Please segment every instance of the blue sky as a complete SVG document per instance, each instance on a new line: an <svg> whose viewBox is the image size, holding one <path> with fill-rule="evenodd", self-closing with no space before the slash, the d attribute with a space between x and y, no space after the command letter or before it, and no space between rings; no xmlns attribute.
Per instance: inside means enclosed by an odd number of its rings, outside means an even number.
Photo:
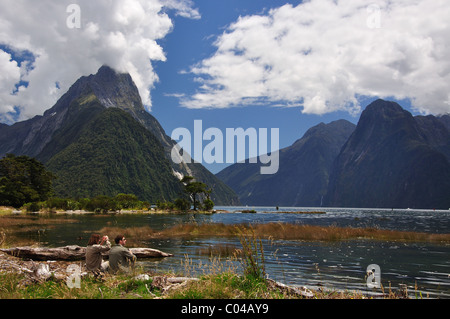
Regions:
<svg viewBox="0 0 450 319"><path fill-rule="evenodd" d="M361 0L343 1L322 0L298 1L264 0L120 0L77 1L63 0L22 1L3 0L0 5L0 122L11 124L43 113L81 76L95 73L102 64L107 64L122 72L129 72L137 84L146 107L160 122L168 135L176 128L183 127L193 131L194 120L203 120L203 128L217 127L224 132L226 128L278 128L280 132L280 148L290 146L312 126L344 118L356 124L364 107L377 98L396 100L414 114L440 114L450 112L450 43L448 39L450 8L448 1L402 0L369 2ZM80 28L68 28L68 17L80 18ZM65 10L73 3L78 4L79 16ZM227 165L204 165L215 173Z"/></svg>
<svg viewBox="0 0 450 319"><path fill-rule="evenodd" d="M247 0L203 0L195 2L195 7L199 9L202 19L192 21L181 17L175 18L175 29L161 43L167 53L168 61L157 63L156 68L160 81L153 92L153 102L152 113L160 122L169 136L174 129L181 127L187 127L193 133L194 120L202 120L204 129L211 127L219 128L225 134L226 128L272 128L280 128L280 147L283 148L291 145L297 140L303 136L307 129L322 122L327 123L339 119L346 119L356 124L360 115L351 115L347 112L334 112L329 114L315 115L301 114L299 107L285 108L266 106L250 106L220 109L190 109L179 107L179 99L169 96L171 93L195 91L197 87L192 75L180 74L180 70L186 70L192 65L214 54L215 50L213 44L217 37L222 34L229 24L235 21L241 16L265 13L281 4L290 3L297 6L302 1L281 1L265 0L261 1ZM211 172L216 173L230 164L209 164L203 163ZM209 142L205 141L204 146Z"/></svg>
<svg viewBox="0 0 450 319"><path fill-rule="evenodd" d="M357 125L360 114L350 114L344 111L338 111L321 115L311 114L302 114L300 108L296 107L288 108L265 106L250 106L220 109L189 109L180 107L177 98L168 95L178 92L187 92L197 88L192 75L180 74L180 70L184 70L203 59L207 58L215 53L213 43L219 35L223 33L229 24L235 21L241 16L259 14L264 13L283 4L290 3L297 6L302 1L281 1L265 0L261 1L247 0L203 0L195 2L195 7L199 9L202 19L192 21L181 17L175 18L175 29L160 43L167 52L168 61L157 63L156 69L160 79L153 92L153 102L152 113L160 122L169 136L174 129L181 127L187 127L193 133L194 120L202 120L204 128L216 127L225 132L226 128L280 128L280 148L288 147L301 137L310 128L322 122L327 123L340 119L345 119ZM202 164L215 173L230 164ZM369 97L361 101L364 107L378 97ZM401 101L403 107L409 107L408 101Z"/></svg>

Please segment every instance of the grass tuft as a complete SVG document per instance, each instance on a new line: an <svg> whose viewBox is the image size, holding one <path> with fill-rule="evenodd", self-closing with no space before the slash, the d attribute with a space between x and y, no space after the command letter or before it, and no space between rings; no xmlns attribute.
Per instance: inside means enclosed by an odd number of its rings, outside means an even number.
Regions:
<svg viewBox="0 0 450 319"><path fill-rule="evenodd" d="M415 242L423 242L446 243L450 243L450 234L435 234L415 232L399 231L380 229L371 227L367 228L304 225L284 223L271 223L248 225L244 224L236 225L231 225L220 223L210 223L200 224L189 223L176 225L160 231L155 231L147 226L130 228L124 229L112 227L107 227L103 228L98 232L108 234L114 234L124 232L127 237L143 240L158 238L183 237L241 237L243 232L253 232L258 238L286 240L325 241L338 241L360 239Z"/></svg>

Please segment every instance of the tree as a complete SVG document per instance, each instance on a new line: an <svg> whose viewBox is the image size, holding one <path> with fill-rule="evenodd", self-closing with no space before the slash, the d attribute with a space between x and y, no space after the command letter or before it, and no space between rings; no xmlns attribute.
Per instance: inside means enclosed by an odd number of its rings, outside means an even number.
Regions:
<svg viewBox="0 0 450 319"><path fill-rule="evenodd" d="M205 211L209 211L213 209L214 207L214 202L209 198L208 198L204 200L203 204L203 208Z"/></svg>
<svg viewBox="0 0 450 319"><path fill-rule="evenodd" d="M52 182L55 177L51 172L47 171L44 165L35 159L27 156L16 156L12 154L7 154L4 158L0 160L0 205L11 206L18 208L27 203L43 201L47 200L52 194Z"/></svg>
<svg viewBox="0 0 450 319"><path fill-rule="evenodd" d="M139 205L139 201L137 196L133 194L125 194L121 193L117 195L114 198L117 202L120 207L124 209L128 209L135 208Z"/></svg>
<svg viewBox="0 0 450 319"><path fill-rule="evenodd" d="M177 198L174 203L176 209L183 211L188 211L191 207L191 202L188 200L184 198Z"/></svg>
<svg viewBox="0 0 450 319"><path fill-rule="evenodd" d="M185 188L186 193L188 193L193 201L193 209L196 211L198 206L197 195L205 194L209 194L210 190L207 190L207 186L205 183L194 181L194 177L190 176L184 176L182 180L181 181L183 184ZM211 207L211 203L208 202L208 207Z"/></svg>

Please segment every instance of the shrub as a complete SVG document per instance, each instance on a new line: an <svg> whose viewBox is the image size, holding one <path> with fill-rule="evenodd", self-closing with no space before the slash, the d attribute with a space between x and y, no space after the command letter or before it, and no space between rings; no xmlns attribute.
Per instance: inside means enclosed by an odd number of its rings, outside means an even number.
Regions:
<svg viewBox="0 0 450 319"><path fill-rule="evenodd" d="M174 204L176 209L183 211L187 211L191 208L191 204L189 200L183 198L179 198L175 200Z"/></svg>
<svg viewBox="0 0 450 319"><path fill-rule="evenodd" d="M119 194L115 196L114 199L121 208L125 209L136 208L137 205L138 207L139 201L136 195L130 194Z"/></svg>
<svg viewBox="0 0 450 319"><path fill-rule="evenodd" d="M99 213L99 212L104 213L108 212L109 211L115 211L120 209L119 205L115 199L108 196L100 195L90 199L86 206L87 210Z"/></svg>
<svg viewBox="0 0 450 319"><path fill-rule="evenodd" d="M22 207L25 211L30 212L38 212L42 208L40 204L36 202L31 202L33 203L28 203L26 204Z"/></svg>
<svg viewBox="0 0 450 319"><path fill-rule="evenodd" d="M53 197L44 202L43 205L44 208L52 209L69 210L77 210L81 208L81 204L77 201L72 199L65 199L61 198Z"/></svg>
<svg viewBox="0 0 450 319"><path fill-rule="evenodd" d="M214 207L214 202L210 199L208 198L203 201L203 209L207 211L211 211Z"/></svg>
<svg viewBox="0 0 450 319"><path fill-rule="evenodd" d="M158 200L156 203L156 207L161 210L171 210L175 209L175 204L168 201L166 201L162 202Z"/></svg>

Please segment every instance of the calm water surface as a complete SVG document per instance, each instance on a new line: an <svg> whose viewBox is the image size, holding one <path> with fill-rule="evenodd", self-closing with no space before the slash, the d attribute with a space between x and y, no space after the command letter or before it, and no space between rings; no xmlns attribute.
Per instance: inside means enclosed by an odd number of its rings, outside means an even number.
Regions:
<svg viewBox="0 0 450 319"><path fill-rule="evenodd" d="M410 295L434 298L450 298L450 244L442 244L386 242L359 240L328 243L330 242L286 241L263 241L266 263L266 272L270 278L291 285L298 285L316 288L320 286L333 289L362 290L368 293L374 293L366 287L366 269L369 264L378 264L381 269L381 283L387 291L390 285L394 291L402 284L407 285ZM205 223L223 223L227 224L279 222L327 226L376 227L383 229L437 233L450 233L450 211L416 210L347 209L339 208L281 208L277 211L275 207L215 207L228 212L209 215L135 215L127 216L119 215L103 217L95 216L87 216L67 217L76 219L77 223L63 224L56 224L54 228L23 234L51 246L58 246L70 244L85 245L90 232L94 232L106 226L131 227L148 225L154 229L163 229L177 224L190 222ZM172 270L176 272L187 272L191 275L205 272L211 269L210 258L199 253L199 249L218 244L228 244L241 248L238 239L199 238L186 240L178 239L154 240L147 242L148 246L174 254L174 257L157 260L146 260L141 262L142 266L149 270ZM282 211L323 211L327 214L289 214ZM223 267L240 267L235 263L223 261L219 264ZM246 214L240 212L245 209L254 209L258 213Z"/></svg>

